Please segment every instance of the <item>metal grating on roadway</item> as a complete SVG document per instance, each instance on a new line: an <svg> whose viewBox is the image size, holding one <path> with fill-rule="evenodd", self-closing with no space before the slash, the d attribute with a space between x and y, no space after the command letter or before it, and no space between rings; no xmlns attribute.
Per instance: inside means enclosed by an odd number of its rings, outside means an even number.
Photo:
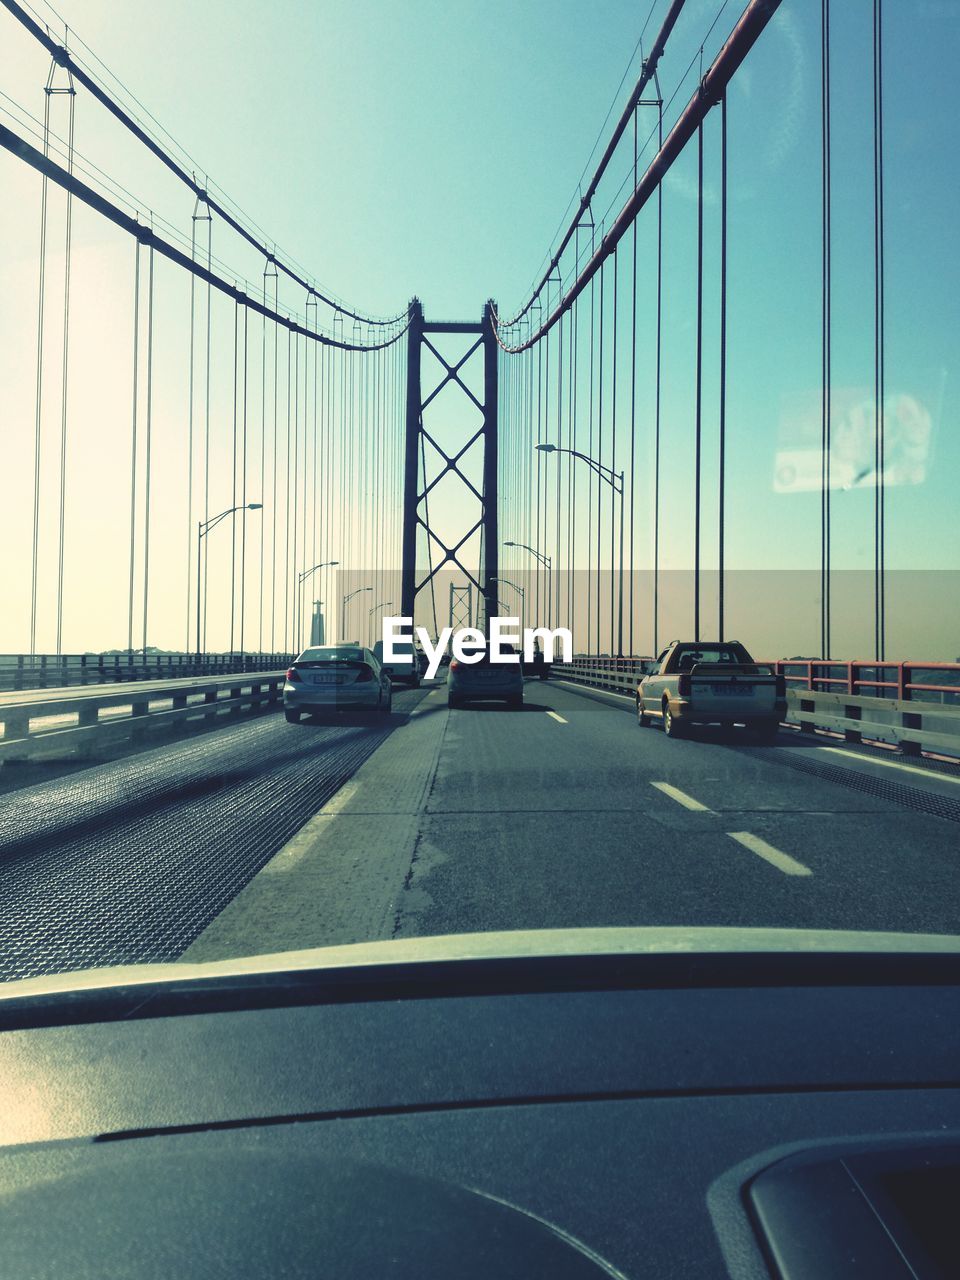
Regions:
<svg viewBox="0 0 960 1280"><path fill-rule="evenodd" d="M175 960L240 890L403 721L397 714L391 724L287 725L279 716L243 723L193 741L162 748L8 794L0 799L0 978L9 979L112 964ZM397 697L398 710L410 711L427 690Z"/></svg>
<svg viewBox="0 0 960 1280"><path fill-rule="evenodd" d="M812 775L825 781L863 792L879 799L950 821L960 822L960 799L956 799L841 766L828 765L785 751L779 751L775 753L776 762Z"/></svg>

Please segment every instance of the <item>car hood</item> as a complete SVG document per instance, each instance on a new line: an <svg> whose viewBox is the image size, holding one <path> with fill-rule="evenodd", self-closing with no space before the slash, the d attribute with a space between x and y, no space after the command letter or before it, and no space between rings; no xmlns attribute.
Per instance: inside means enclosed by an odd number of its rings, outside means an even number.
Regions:
<svg viewBox="0 0 960 1280"><path fill-rule="evenodd" d="M124 965L15 980L0 985L0 1014L6 1003L29 997L93 993L112 989L192 984L205 985L221 980L306 975L335 977L339 974L401 969L412 971L433 966L474 966L488 962L522 965L535 962L670 957L706 958L775 956L854 957L960 957L960 936L877 931L669 926L556 929L469 933L357 943L249 956L199 963L172 962Z"/></svg>

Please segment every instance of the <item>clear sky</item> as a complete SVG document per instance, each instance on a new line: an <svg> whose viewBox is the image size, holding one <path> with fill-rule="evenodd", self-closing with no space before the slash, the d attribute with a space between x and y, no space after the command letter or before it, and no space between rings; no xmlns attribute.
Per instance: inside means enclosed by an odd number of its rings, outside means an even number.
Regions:
<svg viewBox="0 0 960 1280"><path fill-rule="evenodd" d="M489 296L508 310L521 303L553 240L622 80L636 78L635 46L651 5L630 0L532 2L297 0L59 0L58 12L222 189L282 248L330 290L371 314L396 315L416 293L432 318L475 318ZM731 510L727 553L738 568L810 568L818 562L819 494L803 480L819 426L820 297L819 3L787 0L730 90L731 257L729 402ZM914 476L889 492L891 567L960 569L958 522L960 274L955 235L960 146L952 94L960 46L960 6L949 0L890 0L884 5L887 58L887 384L894 414L925 438ZM79 399L69 492L96 480L96 498L72 510L69 545L75 550L66 649L122 645L126 614L119 552L107 573L85 579L81 570L124 539L123 450L129 371L108 375L129 365L129 247L90 215L77 215L74 244L77 322L71 368ZM834 183L835 411L855 438L858 416L872 415L872 97L869 0L834 3ZM0 304L5 461L19 479L0 516L3 545L15 548L0 625L0 649L23 651L33 420L38 182L5 153L0 159L3 295ZM665 196L665 416L671 447L662 496L669 514L664 554L669 568L689 568L689 474L690 422L695 156L690 149L669 178ZM193 201L82 94L77 99L77 147L132 191L144 216L152 209L188 234ZM705 47L705 66L738 17L740 1L690 0L660 68L669 123L696 86L698 46L720 11ZM0 11L0 91L40 116L48 58ZM872 490L840 492L835 503L838 565L867 570L872 550ZM707 159L708 339L716 337L716 148ZM183 288L167 280L161 298L160 360L181 340ZM619 207L633 156L622 153L613 162L595 211ZM260 262L224 237L214 247L237 273L259 281ZM641 283L650 280L654 223L649 209L639 223ZM179 600L178 566L160 545L156 551L161 587ZM181 462L171 454L156 461L171 494ZM172 496L159 519L182 524L187 516ZM161 647L180 647L180 625L154 638ZM657 0L647 30L647 46L667 7ZM650 378L640 391L641 415L650 416ZM714 396L715 357L708 353L705 373ZM641 375L650 368L650 336L643 340ZM641 333L651 317L649 290L641 307ZM180 410L160 402L159 427ZM649 481L649 435L638 453ZM648 548L637 545L636 564L648 568Z"/></svg>

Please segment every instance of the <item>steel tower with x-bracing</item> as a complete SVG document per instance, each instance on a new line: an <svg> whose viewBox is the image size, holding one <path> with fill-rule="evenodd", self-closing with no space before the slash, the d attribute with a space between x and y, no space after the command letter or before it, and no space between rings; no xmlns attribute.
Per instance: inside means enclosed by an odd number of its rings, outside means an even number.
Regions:
<svg viewBox="0 0 960 1280"><path fill-rule="evenodd" d="M433 322L424 320L422 304L416 298L410 304L408 333L401 602L403 616L414 617L417 598L445 566L458 570L479 593L486 619L498 613L496 578L498 574L497 461L498 350L492 319L495 309L493 302L485 304L482 320L475 322ZM476 430L466 429L454 448L444 448L424 425L424 412L448 385L456 386L480 413L482 421ZM428 498L443 478L452 474L463 483L471 500L463 504L463 527L448 546L432 526ZM425 346L444 369L440 382L425 396L421 380L422 354ZM451 362L437 348L431 338L462 334L466 339L464 352ZM479 353L483 360L482 401L463 380L464 369ZM467 454L482 441L482 482L479 489L462 468ZM479 530L481 541L479 576L461 560L464 547ZM428 565L417 565L418 529L426 531ZM426 443L440 460L434 475L428 475ZM433 547L439 549L440 557L434 564Z"/></svg>

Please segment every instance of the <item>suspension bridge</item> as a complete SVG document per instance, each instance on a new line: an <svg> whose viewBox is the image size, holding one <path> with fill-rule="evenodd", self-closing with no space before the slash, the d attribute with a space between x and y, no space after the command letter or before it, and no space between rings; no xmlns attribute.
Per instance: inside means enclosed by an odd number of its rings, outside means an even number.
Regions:
<svg viewBox="0 0 960 1280"><path fill-rule="evenodd" d="M589 166L520 305L467 300L459 318L432 314L428 296L377 316L334 295L243 212L71 30L20 0L0 0L5 39L47 70L32 100L0 99L0 163L28 192L7 242L35 246L10 266L28 285L4 301L5 570L0 669L0 898L4 903L0 965L8 976L138 960L226 955L415 933L586 923L749 923L957 931L956 907L943 892L960 812L960 612L955 524L948 523L960 461L952 432L958 313L949 175L933 182L937 105L899 87L925 65L904 42L924 22L923 57L948 63L958 24L947 9L921 19L874 0L854 6L751 0L743 7L655 0ZM515 615L523 625L572 630L576 658L527 688L525 713L449 711L439 684L399 693L389 723L288 726L276 715L285 668L307 644L376 642L383 618L399 614L430 631ZM675 636L700 644L737 639L782 676L791 710L773 746L710 730L680 746L635 727L636 679ZM84 121L96 114L155 168L166 211L140 200L84 149Z"/></svg>

